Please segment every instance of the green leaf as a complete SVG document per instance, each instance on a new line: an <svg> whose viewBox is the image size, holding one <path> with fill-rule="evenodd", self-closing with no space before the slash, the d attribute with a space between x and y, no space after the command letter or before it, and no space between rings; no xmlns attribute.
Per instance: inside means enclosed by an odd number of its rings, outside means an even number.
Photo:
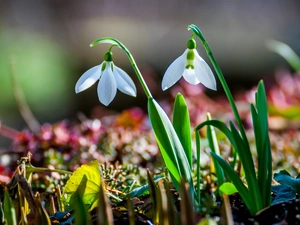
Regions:
<svg viewBox="0 0 300 225"><path fill-rule="evenodd" d="M163 110L159 105L153 98L148 98L148 108L149 116L156 139L165 163L170 173L173 182L176 189L179 190L180 177L183 176L190 185L190 191L194 192L192 176L191 172L191 168L188 161L183 148L179 139L169 119Z"/></svg>
<svg viewBox="0 0 300 225"><path fill-rule="evenodd" d="M51 225L51 222L48 214L44 207L42 205L41 200L38 194L38 198L34 201L36 201L37 209L37 214L35 216L35 220L36 224Z"/></svg>
<svg viewBox="0 0 300 225"><path fill-rule="evenodd" d="M267 48L271 51L272 51L282 56L290 65L296 72L300 72L300 59L298 55L293 51L291 47L290 47L286 44L285 43L274 40L268 40L266 44Z"/></svg>
<svg viewBox="0 0 300 225"><path fill-rule="evenodd" d="M76 170L74 172L67 182L65 186L63 196L67 195L67 197L66 202L69 203L70 207L68 208L72 207L72 199L76 199L75 197L71 198L77 190L82 196L82 199L85 205L90 205L89 210L91 210L95 207L96 207L98 203L98 199L100 184L100 178L101 176L99 162L96 160L94 160L85 165L82 166Z"/></svg>
<svg viewBox="0 0 300 225"><path fill-rule="evenodd" d="M130 198L142 196L148 194L149 194L149 185L147 184L145 185L144 185L140 187L138 187L132 190L129 194ZM154 177L154 181L156 182L165 176L161 174L161 175L156 176Z"/></svg>
<svg viewBox="0 0 300 225"><path fill-rule="evenodd" d="M6 224L11 225L17 225L16 212L11 199L7 190L5 188L4 195L4 208L3 206L4 211L4 215L6 223Z"/></svg>
<svg viewBox="0 0 300 225"><path fill-rule="evenodd" d="M238 192L238 191L235 186L235 185L229 182L224 182L219 188L220 191L227 195L230 195L235 193Z"/></svg>
<svg viewBox="0 0 300 225"><path fill-rule="evenodd" d="M247 206L251 214L255 214L257 211L255 207L255 202L254 204L253 200L249 194L249 191L243 183L239 176L238 175L230 165L224 159L212 152L211 153L212 157L218 162L234 185L238 191L243 200Z"/></svg>
<svg viewBox="0 0 300 225"><path fill-rule="evenodd" d="M103 184L100 185L99 196L99 201L97 213L98 214L97 219L97 224L100 225L113 225L113 220L112 209Z"/></svg>
<svg viewBox="0 0 300 225"><path fill-rule="evenodd" d="M270 143L269 136L268 131L269 133L268 122L268 111L266 95L264 85L261 80L258 85L258 90L256 94L255 93L256 99L256 109L253 104L250 104L253 123L258 159L258 183L261 194L263 207L269 206L271 202L271 194L272 172L272 160Z"/></svg>
<svg viewBox="0 0 300 225"><path fill-rule="evenodd" d="M159 224L159 220L162 206L160 193L159 190L159 189L155 183L151 175L149 170L147 170L148 185L149 185L150 194L152 202L152 210L153 216L152 220L155 224Z"/></svg>
<svg viewBox="0 0 300 225"><path fill-rule="evenodd" d="M76 199L72 205L74 209L75 219L74 217L75 223L76 224L86 224L86 225L90 224L89 214L88 213L82 198L81 192L80 194L79 190L72 195L76 197L73 199Z"/></svg>
<svg viewBox="0 0 300 225"><path fill-rule="evenodd" d="M176 132L185 152L188 161L191 168L192 168L192 151L191 134L191 130L190 119L188 109L184 98L182 94L178 93L175 100L173 114L173 126Z"/></svg>
<svg viewBox="0 0 300 225"><path fill-rule="evenodd" d="M300 178L295 178L291 177L289 173L285 170L281 170L279 173L275 173L274 175L274 179L281 184L290 188L295 192L298 194L300 194Z"/></svg>
<svg viewBox="0 0 300 225"><path fill-rule="evenodd" d="M210 126L207 126L207 137L211 151L220 156L220 153L217 139L214 127ZM214 167L215 167L216 176L218 180L218 187L220 187L225 181L224 171L222 169L215 159L213 158ZM210 114L208 112L207 116L207 120L211 120Z"/></svg>

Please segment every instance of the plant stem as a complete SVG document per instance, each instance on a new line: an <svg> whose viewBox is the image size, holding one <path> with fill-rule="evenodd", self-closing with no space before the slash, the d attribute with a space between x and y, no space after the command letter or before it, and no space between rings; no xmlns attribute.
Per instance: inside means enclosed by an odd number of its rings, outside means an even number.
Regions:
<svg viewBox="0 0 300 225"><path fill-rule="evenodd" d="M206 40L201 32L201 31L196 25L192 24L188 26L189 31L191 29L198 37L201 41L206 51L208 56L212 63L218 77L223 88L225 92L232 109L239 127L240 131L242 136L245 141L245 143L247 139L244 128L235 103L232 95L224 77L220 68L214 57L212 52Z"/></svg>
<svg viewBox="0 0 300 225"><path fill-rule="evenodd" d="M197 159L196 157L197 162L196 160L197 165L196 170L197 182L196 186L197 184L197 198L199 205L200 203L200 199L201 201L200 196L201 198L200 191L200 138L199 131L197 130L195 130L196 144L196 151Z"/></svg>

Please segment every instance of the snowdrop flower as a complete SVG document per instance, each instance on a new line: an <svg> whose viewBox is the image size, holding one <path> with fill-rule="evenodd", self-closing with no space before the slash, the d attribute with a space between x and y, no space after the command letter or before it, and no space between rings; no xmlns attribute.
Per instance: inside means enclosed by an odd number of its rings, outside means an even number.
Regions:
<svg viewBox="0 0 300 225"><path fill-rule="evenodd" d="M175 60L168 68L164 75L162 83L162 89L165 90L173 85L183 76L186 81L190 83L195 85L201 83L209 89L216 90L216 81L214 76L211 70L207 64L199 55L196 49L196 43L194 39L190 39L187 44L187 48L184 53Z"/></svg>
<svg viewBox="0 0 300 225"><path fill-rule="evenodd" d="M113 64L112 57L112 52L108 51L104 56L104 60L101 64L90 69L83 74L79 79L76 84L75 88L75 92L78 93L85 90L94 84L98 79L99 81L97 90L99 101L106 106L109 105L114 98L118 88L122 92L129 95L136 97L136 88L132 80L127 73L118 67Z"/></svg>

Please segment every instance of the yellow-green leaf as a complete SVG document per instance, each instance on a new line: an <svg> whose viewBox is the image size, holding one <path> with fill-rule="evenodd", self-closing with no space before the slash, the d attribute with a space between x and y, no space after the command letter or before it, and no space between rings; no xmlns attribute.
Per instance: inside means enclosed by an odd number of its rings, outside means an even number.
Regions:
<svg viewBox="0 0 300 225"><path fill-rule="evenodd" d="M76 170L74 172L67 182L65 186L63 196L67 195L66 201L69 205L69 208L72 208L72 197L77 190L82 197L83 203L86 205L90 205L89 210L91 210L98 205L98 199L100 184L100 166L98 161L94 160L87 164L82 166Z"/></svg>

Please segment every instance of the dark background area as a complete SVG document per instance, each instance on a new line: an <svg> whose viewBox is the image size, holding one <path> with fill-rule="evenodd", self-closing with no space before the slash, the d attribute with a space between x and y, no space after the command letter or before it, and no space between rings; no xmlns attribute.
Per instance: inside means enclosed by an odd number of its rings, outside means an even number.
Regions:
<svg viewBox="0 0 300 225"><path fill-rule="evenodd" d="M266 49L265 42L270 39L281 41L292 47L299 56L300 52L300 1L296 0L254 0L250 1L230 0L211 1L207 0L189 1L128 0L120 1L115 0L87 1L36 0L18 1L0 1L0 122L19 130L26 127L18 111L13 95L10 77L11 70L10 59L15 59L13 69L24 92L31 109L41 123L57 121L66 118L75 118L77 112L84 112L88 117L92 114L105 114L108 109L118 111L131 106L146 107L146 98L124 53L117 48L113 48L115 64L125 70L134 80L138 89L138 98L132 98L119 92L112 104L105 108L99 103L96 92L96 85L76 96L74 89L76 81L86 70L102 62L104 53L108 50L109 45L100 45L90 49L89 44L100 37L109 36L115 37L125 44L133 55L151 90L158 99L167 94L162 92L160 88L161 79L166 69L175 58L182 54L186 47L186 43L192 33L187 30L187 25L194 23L202 30L232 90L254 86L261 77L272 76L277 68L285 68L290 69L284 59ZM209 63L204 50L198 40L198 53ZM8 141L0 137L0 147L6 145ZM224 94L220 88L217 94Z"/></svg>

